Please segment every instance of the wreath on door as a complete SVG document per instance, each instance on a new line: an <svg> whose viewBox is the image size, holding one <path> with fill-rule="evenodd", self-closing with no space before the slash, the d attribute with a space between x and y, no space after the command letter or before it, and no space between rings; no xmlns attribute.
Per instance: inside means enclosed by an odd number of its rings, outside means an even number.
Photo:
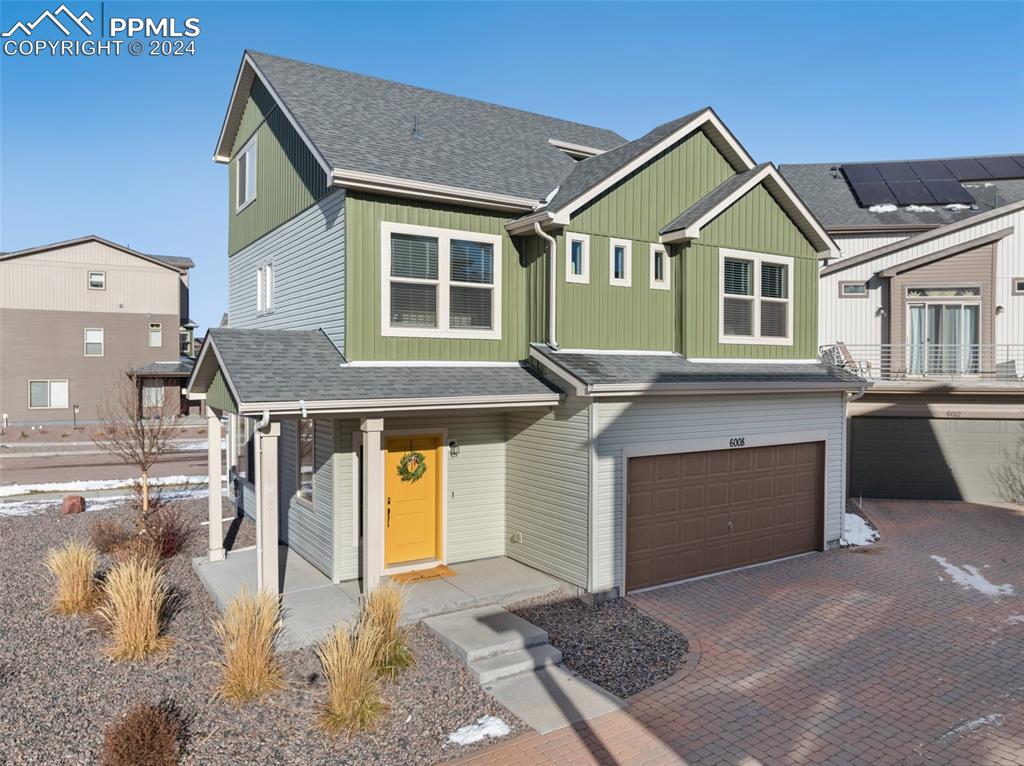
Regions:
<svg viewBox="0 0 1024 766"><path fill-rule="evenodd" d="M403 482L414 482L420 479L427 469L425 457L421 452L413 451L405 454L400 460L396 471Z"/></svg>

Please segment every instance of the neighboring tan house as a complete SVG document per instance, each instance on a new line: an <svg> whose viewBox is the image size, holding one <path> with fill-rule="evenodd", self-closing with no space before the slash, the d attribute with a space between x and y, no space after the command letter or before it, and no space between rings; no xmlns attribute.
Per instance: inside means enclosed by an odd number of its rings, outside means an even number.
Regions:
<svg viewBox="0 0 1024 766"><path fill-rule="evenodd" d="M278 540L336 582L361 580L364 590L393 572L506 556L592 593L633 590L824 548L840 539L845 498L846 397L866 384L817 358L817 277L820 259L836 257L836 246L771 164L757 164L709 107L667 123L632 142L603 129L272 56L245 54L214 155L228 173L229 326L208 331L189 385L190 396L206 400L213 455L220 440L219 412L230 414L229 459L237 503L257 519L259 585L279 587ZM211 560L223 557L219 536L211 532ZM219 487L221 466L213 459L210 486ZM211 530L220 529L220 505L212 504Z"/></svg>
<svg viewBox="0 0 1024 766"><path fill-rule="evenodd" d="M840 246L841 256L824 264L820 272L819 342L841 363L874 383L866 396L851 405L850 493L874 497L996 501L1008 499L996 475L1007 461L1019 461L1017 444L1024 444L1024 155L836 165L786 165L780 169Z"/></svg>
<svg viewBox="0 0 1024 766"><path fill-rule="evenodd" d="M178 397L192 366L181 350L190 350L193 326L188 319L188 279L193 263L189 258L148 255L94 236L0 254L0 414L10 424L93 422L99 417L98 408L117 376L135 368L142 404L152 403L165 395Z"/></svg>

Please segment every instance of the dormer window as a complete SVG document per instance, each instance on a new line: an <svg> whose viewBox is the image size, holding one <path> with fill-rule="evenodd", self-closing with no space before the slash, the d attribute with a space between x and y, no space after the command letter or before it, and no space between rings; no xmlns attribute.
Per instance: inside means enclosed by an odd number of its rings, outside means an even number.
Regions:
<svg viewBox="0 0 1024 766"><path fill-rule="evenodd" d="M255 200L257 189L256 182L257 138L255 134L239 153L236 160L236 212L241 211Z"/></svg>

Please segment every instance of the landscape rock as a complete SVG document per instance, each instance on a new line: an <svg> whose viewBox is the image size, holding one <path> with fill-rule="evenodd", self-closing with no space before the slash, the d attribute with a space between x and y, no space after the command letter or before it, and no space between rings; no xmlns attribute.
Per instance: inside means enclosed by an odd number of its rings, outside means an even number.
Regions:
<svg viewBox="0 0 1024 766"><path fill-rule="evenodd" d="M85 511L86 506L84 497L80 495L69 495L64 497L61 506L61 515L68 515L82 513Z"/></svg>

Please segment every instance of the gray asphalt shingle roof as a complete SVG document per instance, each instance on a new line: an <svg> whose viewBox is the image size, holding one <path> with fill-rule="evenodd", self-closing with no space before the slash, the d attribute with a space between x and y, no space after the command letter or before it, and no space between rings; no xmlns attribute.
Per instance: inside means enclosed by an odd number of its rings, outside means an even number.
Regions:
<svg viewBox="0 0 1024 766"><path fill-rule="evenodd" d="M838 169L843 163L817 163L813 164L788 164L780 166L780 172L825 228L856 227L882 227L896 225L911 225L934 226L955 222L1024 198L1024 180L1000 180L968 183L968 190L976 200L978 206L964 210L947 210L944 206L932 205L933 211L909 211L902 207L893 212L875 213L860 206L851 188Z"/></svg>
<svg viewBox="0 0 1024 766"><path fill-rule="evenodd" d="M187 376L191 374L194 366L194 361L183 361L173 362L156 362L147 364L130 370L131 374L138 376L146 377L151 376L155 377L162 376Z"/></svg>
<svg viewBox="0 0 1024 766"><path fill-rule="evenodd" d="M546 195L558 185L558 192L543 208L553 213L560 209L623 166L650 149L684 125L694 119L710 107L706 107L660 125L636 140L621 144L601 154L578 161L561 183L552 184L545 193Z"/></svg>
<svg viewBox="0 0 1024 766"><path fill-rule="evenodd" d="M210 328L208 335L241 402L309 402L436 398L459 399L482 396L556 396L559 392L523 366L351 366L322 331Z"/></svg>
<svg viewBox="0 0 1024 766"><path fill-rule="evenodd" d="M695 222L739 188L748 180L770 164L766 162L758 165L750 169L736 174L727 179L661 229L659 233L663 235L675 231L683 229Z"/></svg>
<svg viewBox="0 0 1024 766"><path fill-rule="evenodd" d="M620 385L680 387L727 384L833 384L838 388L857 388L866 384L857 376L823 363L767 363L762 365L745 362L693 362L677 354L643 354L591 353L568 351L555 352L543 345L533 344L534 348L548 361L589 386Z"/></svg>
<svg viewBox="0 0 1024 766"><path fill-rule="evenodd" d="M248 54L331 167L539 200L544 199L574 167L575 161L549 143L550 138L606 150L626 140L613 131L371 77L251 51Z"/></svg>

